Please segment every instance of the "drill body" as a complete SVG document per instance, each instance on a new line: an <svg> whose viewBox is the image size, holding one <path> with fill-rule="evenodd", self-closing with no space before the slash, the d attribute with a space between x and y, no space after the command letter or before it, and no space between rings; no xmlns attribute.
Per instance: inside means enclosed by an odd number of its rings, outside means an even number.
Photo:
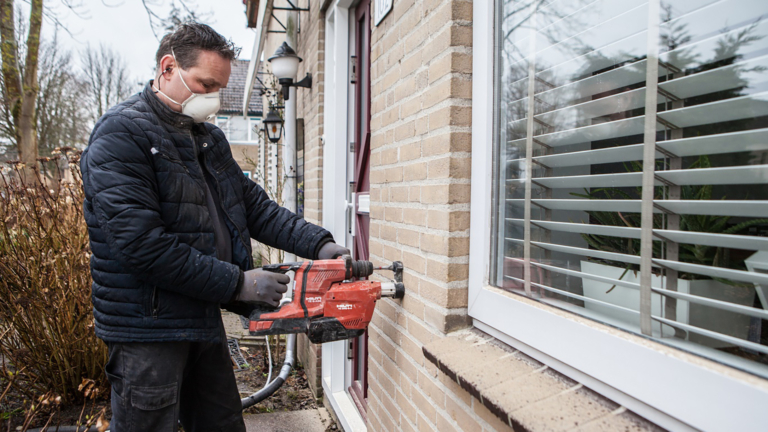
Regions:
<svg viewBox="0 0 768 432"><path fill-rule="evenodd" d="M374 269L370 261L354 261L348 255L337 259L309 261L298 263L286 263L263 266L263 270L283 273L295 271L292 300L275 310L261 309L254 310L250 315L249 332L253 336L295 333L306 333L312 343L322 343L352 338L363 334L371 320L375 306L375 302L383 296L402 298L404 291L402 280L402 264L396 261L389 269L394 271L396 282L390 283L358 279L370 276Z"/></svg>

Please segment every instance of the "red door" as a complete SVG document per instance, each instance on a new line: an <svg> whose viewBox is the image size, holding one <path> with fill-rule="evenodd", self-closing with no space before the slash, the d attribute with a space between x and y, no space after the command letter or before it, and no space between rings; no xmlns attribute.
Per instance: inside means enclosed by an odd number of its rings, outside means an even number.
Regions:
<svg viewBox="0 0 768 432"><path fill-rule="evenodd" d="M355 231L353 253L357 260L369 260L369 221L368 204L370 185L369 179L370 131L370 0L362 0L355 10L355 49L357 78L355 88L355 98L354 123L355 129L354 144L354 178L352 188L355 198L355 208L354 217ZM367 385L368 337L367 333L351 341L352 359L352 384L349 391L361 414L367 423Z"/></svg>

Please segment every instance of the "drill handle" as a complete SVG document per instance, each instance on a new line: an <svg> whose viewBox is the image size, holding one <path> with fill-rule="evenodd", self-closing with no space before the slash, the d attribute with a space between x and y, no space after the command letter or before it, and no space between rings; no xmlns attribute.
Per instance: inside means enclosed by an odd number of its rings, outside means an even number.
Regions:
<svg viewBox="0 0 768 432"><path fill-rule="evenodd" d="M298 262L288 262L286 263L267 264L261 267L262 270L267 271L284 274L290 271L296 271L301 267L302 263Z"/></svg>

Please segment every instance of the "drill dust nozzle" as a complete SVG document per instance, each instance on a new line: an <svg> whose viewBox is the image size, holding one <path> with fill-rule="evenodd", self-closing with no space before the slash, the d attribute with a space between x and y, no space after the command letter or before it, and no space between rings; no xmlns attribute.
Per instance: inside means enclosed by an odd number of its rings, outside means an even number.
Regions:
<svg viewBox="0 0 768 432"><path fill-rule="evenodd" d="M386 283L381 283L381 297L389 297L397 299L401 299L404 297L405 289L404 284L400 282L390 282Z"/></svg>

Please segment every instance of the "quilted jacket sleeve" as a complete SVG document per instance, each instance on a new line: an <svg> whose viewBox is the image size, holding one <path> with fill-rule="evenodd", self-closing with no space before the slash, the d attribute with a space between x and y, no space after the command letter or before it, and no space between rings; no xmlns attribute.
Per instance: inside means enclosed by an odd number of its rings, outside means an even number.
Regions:
<svg viewBox="0 0 768 432"><path fill-rule="evenodd" d="M107 118L96 127L91 137L91 141L81 160L81 166L87 205L91 205L101 228L106 235L109 248L121 266L141 280L161 288L211 302L222 303L231 298L237 286L241 271L236 265L223 262L203 254L186 244L180 243L177 237L167 232L160 215L159 199L148 139L141 129L132 121L118 114Z"/></svg>
<svg viewBox="0 0 768 432"><path fill-rule="evenodd" d="M333 240L331 233L323 228L308 222L275 202L269 198L263 188L242 174L243 189L248 221L248 228L254 239L269 246L281 249L307 259L317 259L317 253L322 245Z"/></svg>

